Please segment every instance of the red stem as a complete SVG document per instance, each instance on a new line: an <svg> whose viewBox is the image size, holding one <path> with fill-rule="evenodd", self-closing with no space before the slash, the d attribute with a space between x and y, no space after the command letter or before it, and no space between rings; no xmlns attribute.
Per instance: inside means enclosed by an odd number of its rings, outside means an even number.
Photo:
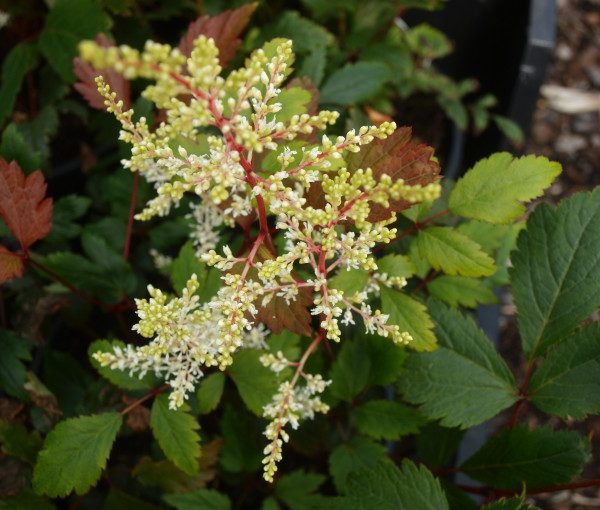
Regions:
<svg viewBox="0 0 600 510"><path fill-rule="evenodd" d="M130 206L128 218L127 228L124 245L123 254L123 259L127 260L129 256L131 244L131 239L132 235L135 211L136 207L138 190L139 186L139 172L135 171L134 174L134 178L131 191Z"/></svg>
<svg viewBox="0 0 600 510"><path fill-rule="evenodd" d="M535 359L532 354L527 366L523 382L519 389L519 399L515 405L512 412L509 427L514 428L517 424L519 415L528 397L528 391L530 382L533 372L535 364Z"/></svg>
<svg viewBox="0 0 600 510"><path fill-rule="evenodd" d="M125 408L120 412L121 415L125 415L132 410L148 400L155 397L160 394L164 392L168 389L169 385L166 384L158 388L155 388L151 390L143 397L137 400Z"/></svg>

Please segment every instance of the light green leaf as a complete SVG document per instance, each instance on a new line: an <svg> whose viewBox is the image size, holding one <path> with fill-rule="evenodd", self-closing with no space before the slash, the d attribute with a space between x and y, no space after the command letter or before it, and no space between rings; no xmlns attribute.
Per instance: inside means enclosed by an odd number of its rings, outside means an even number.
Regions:
<svg viewBox="0 0 600 510"><path fill-rule="evenodd" d="M484 506L481 510L540 510L539 508L528 504L524 501L522 497L516 497L512 498L503 498L493 503Z"/></svg>
<svg viewBox="0 0 600 510"><path fill-rule="evenodd" d="M202 488L186 494L168 494L162 497L166 502L177 510L231 510L231 501L226 495L222 494L215 490Z"/></svg>
<svg viewBox="0 0 600 510"><path fill-rule="evenodd" d="M594 323L565 340L549 350L546 358L537 369L532 376L529 388L530 399L533 404L544 412L566 418L584 419L587 415L600 413L600 327L599 323Z"/></svg>
<svg viewBox="0 0 600 510"><path fill-rule="evenodd" d="M416 268L413 262L408 256L395 254L391 254L383 257L376 262L378 267L377 272L382 274L384 273L391 277L402 277L408 279L416 273Z"/></svg>
<svg viewBox="0 0 600 510"><path fill-rule="evenodd" d="M315 508L323 508L319 504L324 498L320 495L315 493L324 482L326 478L324 475L313 473L308 473L302 470L296 470L279 478L275 487L275 495L282 501L292 510L311 510Z"/></svg>
<svg viewBox="0 0 600 510"><path fill-rule="evenodd" d="M335 501L333 508L341 510L449 510L448 503L439 481L423 466L418 467L410 461L405 459L399 468L389 461L382 461L374 468L362 470L351 474L348 478L348 495Z"/></svg>
<svg viewBox="0 0 600 510"><path fill-rule="evenodd" d="M198 412L201 414L206 414L216 409L221 399L224 387L225 377L222 372L215 372L202 379L196 393Z"/></svg>
<svg viewBox="0 0 600 510"><path fill-rule="evenodd" d="M444 33L426 23L423 23L407 31L405 34L406 39L411 50L418 55L428 59L434 59L443 57L452 51L452 44Z"/></svg>
<svg viewBox="0 0 600 510"><path fill-rule="evenodd" d="M43 494L53 497L63 497L74 491L80 495L85 494L99 479L108 459L113 443L122 424L122 416L115 412L68 419L61 422L49 433L45 440L43 449L39 453L33 474L33 487L37 494Z"/></svg>
<svg viewBox="0 0 600 510"><path fill-rule="evenodd" d="M431 351L435 349L436 345L436 339L433 330L434 325L424 305L406 294L395 290L382 287L381 290L382 312L389 315L389 323L394 324L399 326L401 331L406 331L410 333L413 339L409 346L418 351Z"/></svg>
<svg viewBox="0 0 600 510"><path fill-rule="evenodd" d="M542 195L543 191L551 184L561 171L560 163L550 162L547 158L530 155L515 159L509 153L501 152L480 161L459 180L451 194L449 204L451 211L458 215L494 223L509 223L525 212L525 208L522 203Z"/></svg>
<svg viewBox="0 0 600 510"><path fill-rule="evenodd" d="M174 260L170 269L170 275L173 288L180 294L185 287L188 281L195 273L199 282L203 282L207 276L207 266L201 261L198 258L192 242L189 241L184 244L175 260ZM203 291L201 286L197 292L202 293Z"/></svg>
<svg viewBox="0 0 600 510"><path fill-rule="evenodd" d="M435 278L427 285L427 289L432 296L455 307L460 306L471 308L476 308L478 304L487 304L496 303L497 299L492 290L488 288L482 280L474 278L470 278L462 276L453 276L443 275Z"/></svg>
<svg viewBox="0 0 600 510"><path fill-rule="evenodd" d="M349 64L330 75L321 89L320 101L324 104L329 103L347 105L362 101L376 94L382 86L386 83L390 76L388 67L384 64L377 62L356 62L358 63Z"/></svg>
<svg viewBox="0 0 600 510"><path fill-rule="evenodd" d="M276 101L281 104L281 110L276 113L275 117L278 122L287 122L295 115L300 115L307 112L307 106L311 100L311 95L309 91L300 87L290 87L282 90L280 94L277 96Z"/></svg>
<svg viewBox="0 0 600 510"><path fill-rule="evenodd" d="M330 288L336 289L342 291L346 297L351 297L357 293L362 291L369 281L369 272L361 269L352 269L348 270L342 267L330 281Z"/></svg>
<svg viewBox="0 0 600 510"><path fill-rule="evenodd" d="M24 78L36 65L38 56L36 45L32 43L22 42L12 48L5 56L3 60L1 75L0 96L0 125L11 114L15 100L20 89Z"/></svg>
<svg viewBox="0 0 600 510"><path fill-rule="evenodd" d="M524 134L522 130L518 124L510 119L506 117L498 115L493 115L492 118L499 129L510 141L517 145L521 145L524 140Z"/></svg>
<svg viewBox="0 0 600 510"><path fill-rule="evenodd" d="M12 396L22 400L27 398L27 393L24 388L26 380L26 369L22 361L28 361L32 359L26 341L9 330L0 329L0 387L7 393Z"/></svg>
<svg viewBox="0 0 600 510"><path fill-rule="evenodd" d="M121 349L125 349L126 345L123 341L100 339L92 342L88 348L88 354L90 362L99 374L117 387L130 390L149 389L153 386L154 378L149 374L140 379L137 375L130 376L128 370L111 369L109 366L103 367L100 364L92 355L98 352L108 352L113 353L115 348Z"/></svg>
<svg viewBox="0 0 600 510"><path fill-rule="evenodd" d="M466 461L460 468L472 478L498 488L521 489L523 485L532 488L568 482L580 472L584 464L590 457L590 443L584 436L572 431L555 431L545 426L529 431L524 425L505 430L485 443L482 448Z"/></svg>
<svg viewBox="0 0 600 510"><path fill-rule="evenodd" d="M342 343L341 349L332 365L330 373L330 378L332 382L328 389L335 397L343 400L350 401L365 388L369 380L370 360L365 351L365 348L361 342L348 340Z"/></svg>
<svg viewBox="0 0 600 510"><path fill-rule="evenodd" d="M530 358L542 354L553 344L566 337L586 318L600 306L600 257L600 188L596 188L592 193L580 193L564 200L555 208L544 204L537 208L527 222L527 229L520 234L517 243L517 250L511 257L514 267L511 273L514 300L518 310L518 321L524 350Z"/></svg>
<svg viewBox="0 0 600 510"><path fill-rule="evenodd" d="M263 407L271 401L278 387L278 382L272 371L266 367L262 365L259 359L263 352L253 349L246 349L240 351L234 355L234 360L228 371L234 382L242 399L246 405L252 412L258 416L262 416Z"/></svg>
<svg viewBox="0 0 600 510"><path fill-rule="evenodd" d="M428 306L435 323L439 347L435 352L411 354L405 363L405 369L398 382L398 387L408 402L421 405L420 410L427 416L433 419L440 419L443 426L467 428L486 421L515 402L517 389L514 378L507 366L485 334L477 327L472 319L451 308L438 302L431 301Z"/></svg>
<svg viewBox="0 0 600 510"><path fill-rule="evenodd" d="M200 455L200 438L198 433L199 425L195 417L188 413L186 406L175 410L169 409L169 400L167 394L161 394L154 401L151 412L150 425L154 435L165 455L170 460L180 469L188 474L196 474L199 468L198 459Z"/></svg>
<svg viewBox="0 0 600 510"><path fill-rule="evenodd" d="M353 416L357 429L361 432L376 439L397 440L402 436L417 433L421 425L425 424L425 419L414 409L401 403L389 400L370 400L353 411Z"/></svg>
<svg viewBox="0 0 600 510"><path fill-rule="evenodd" d="M111 24L111 20L94 0L56 0L47 16L44 28L39 38L39 44L40 50L54 69L65 81L70 82L74 81L73 60L77 55L77 45L81 40L94 38L97 33L109 31Z"/></svg>
<svg viewBox="0 0 600 510"><path fill-rule="evenodd" d="M431 227L419 232L416 242L420 255L428 261L434 269L442 271L450 275L460 275L470 277L488 276L494 273L496 268L493 259L487 255L477 243L458 231L448 227Z"/></svg>
<svg viewBox="0 0 600 510"><path fill-rule="evenodd" d="M333 450L329 458L329 470L332 476L338 492L345 493L347 488L347 479L349 474L364 469L371 469L375 467L379 461L386 457L386 451L384 446L368 438L360 436L354 436L347 442L340 445Z"/></svg>

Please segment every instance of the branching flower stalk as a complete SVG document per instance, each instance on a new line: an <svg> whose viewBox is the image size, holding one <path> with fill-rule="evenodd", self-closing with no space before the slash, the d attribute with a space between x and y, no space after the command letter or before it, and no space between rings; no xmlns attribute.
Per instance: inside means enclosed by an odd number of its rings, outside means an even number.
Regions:
<svg viewBox="0 0 600 510"><path fill-rule="evenodd" d="M139 322L133 329L151 341L147 345L94 354L101 365L141 375L153 370L171 386L170 405L175 409L184 403L207 367L228 368L238 348L263 346L267 332L257 319L258 311L274 299L283 299L291 305L302 292L312 292L312 312L319 324L313 340L297 362L284 359L283 354L265 354L261 361L278 375L285 366L295 367L292 379L281 384L271 403L264 408L264 416L270 420L265 432L269 442L265 449L264 478L272 482L287 434L286 425L296 428L301 420L328 409L318 396L328 384L321 375L304 373L305 362L322 341L341 341L340 321L353 322L353 314L362 319L368 332L388 337L397 344L409 344L412 336L389 322L387 316L367 303L330 286L331 277L341 271L360 268L373 274L371 285L401 286L405 283L378 273L373 248L379 243L390 243L397 235L394 212L382 221L369 221L372 205L389 207L390 201L418 202L439 197L440 184L412 185L385 175L376 178L369 167L351 172L345 167L344 156L375 140L390 136L396 127L393 121L354 130L333 139L323 133L319 142L290 146L288 142L322 131L337 120L338 112L295 113L299 107L282 101L282 85L291 72L294 59L291 41L277 38L249 55L243 67L223 78L214 41L200 35L189 58L169 46L148 41L143 53L126 46L104 48L89 40L81 45L81 57L99 69L114 68L130 79L145 78L154 81L142 94L164 112L166 119L152 132L144 117L134 123L132 110L123 111L123 104L100 76L96 82L108 108L122 124L120 139L132 145L131 158L123 161L124 167L145 177L156 188L156 195L136 217L141 221L168 214L187 195L197 198L190 217L196 223L192 235L202 261L222 271L223 286L209 302L200 304L197 278L193 275L180 297L171 297L149 286L150 299L136 299ZM217 254L219 226L234 227L257 218L259 231L247 250L235 255L227 245ZM265 170L258 155L274 153L278 168L274 171ZM276 252L269 220L286 242L283 253ZM311 277L303 281L294 274L298 267L310 271ZM316 189L320 194L318 201L311 200L307 191Z"/></svg>

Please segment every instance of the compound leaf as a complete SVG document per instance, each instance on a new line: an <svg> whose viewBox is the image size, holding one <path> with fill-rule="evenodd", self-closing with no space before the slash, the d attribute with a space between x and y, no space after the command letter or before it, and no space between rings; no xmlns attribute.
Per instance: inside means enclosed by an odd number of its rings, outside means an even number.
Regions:
<svg viewBox="0 0 600 510"><path fill-rule="evenodd" d="M449 304L454 307L461 306L469 308L476 308L478 304L487 304L496 303L497 299L493 291L484 284L483 280L461 276L455 276L443 275L437 277L430 282L427 286L429 293L434 297Z"/></svg>

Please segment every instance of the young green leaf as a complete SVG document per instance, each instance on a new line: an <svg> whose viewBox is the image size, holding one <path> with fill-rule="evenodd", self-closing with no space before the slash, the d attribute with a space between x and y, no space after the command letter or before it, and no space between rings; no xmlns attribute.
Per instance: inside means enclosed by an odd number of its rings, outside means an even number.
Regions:
<svg viewBox="0 0 600 510"><path fill-rule="evenodd" d="M487 255L477 243L458 231L448 227L431 227L419 232L417 239L417 246L421 256L427 260L434 269L442 271L450 275L460 275L470 277L490 276L496 269L493 259Z"/></svg>
<svg viewBox="0 0 600 510"><path fill-rule="evenodd" d="M230 499L226 495L222 494L215 490L202 488L186 494L168 494L163 497L164 501L177 510L194 510L198 509L207 510L229 510L232 508Z"/></svg>
<svg viewBox="0 0 600 510"><path fill-rule="evenodd" d="M332 73L322 87L320 101L324 104L336 104L347 105L359 102L373 96L386 83L390 76L388 67L382 63L376 62L359 62L348 64L341 69Z"/></svg>
<svg viewBox="0 0 600 510"><path fill-rule="evenodd" d="M360 436L354 436L347 442L341 444L333 450L329 458L329 469L338 492L343 493L347 492L347 479L349 474L364 469L373 469L379 461L386 458L386 451L384 446L368 438Z"/></svg>
<svg viewBox="0 0 600 510"><path fill-rule="evenodd" d="M527 229L518 237L517 250L512 256L513 268L511 272L514 299L518 312L518 322L524 350L529 357L541 355L553 344L566 337L586 318L600 306L600 257L600 188L596 188L592 193L579 193L562 201L556 208L543 204L536 209L527 222Z"/></svg>
<svg viewBox="0 0 600 510"><path fill-rule="evenodd" d="M68 419L61 422L49 433L44 442L43 448L40 452L33 473L33 487L37 494L45 494L52 497L63 497L74 491L80 495L85 494L99 479L108 459L113 443L121 426L123 418L119 413L111 412L101 414Z"/></svg>
<svg viewBox="0 0 600 510"><path fill-rule="evenodd" d="M449 204L450 210L455 214L494 223L509 223L525 212L525 208L522 203L542 195L543 191L551 184L561 171L560 163L550 162L547 158L530 155L515 159L509 153L501 152L480 161L458 181L451 194Z"/></svg>
<svg viewBox="0 0 600 510"><path fill-rule="evenodd" d="M351 297L358 292L362 291L369 281L369 272L362 269L354 269L348 270L345 268L341 268L334 277L331 278L329 287L334 289L341 290L347 296Z"/></svg>
<svg viewBox="0 0 600 510"><path fill-rule="evenodd" d="M353 416L357 429L361 432L376 439L396 440L405 435L414 434L418 432L420 426L425 423L425 419L415 409L398 402L387 400L370 400L358 408L353 412Z"/></svg>
<svg viewBox="0 0 600 510"><path fill-rule="evenodd" d="M496 303L497 299L493 291L484 284L483 280L461 276L455 276L443 275L435 278L427 285L427 289L432 296L455 307L462 306L469 308L476 308L478 304L489 304Z"/></svg>
<svg viewBox="0 0 600 510"><path fill-rule="evenodd" d="M404 293L395 290L382 287L381 292L382 311L389 316L389 323L400 326L400 330L409 332L414 340L410 344L410 347L418 351L431 351L435 349L436 345L436 339L433 330L434 325L428 313L427 309L423 304Z"/></svg>
<svg viewBox="0 0 600 510"><path fill-rule="evenodd" d="M599 323L594 323L565 340L549 350L545 359L533 374L529 388L531 402L544 412L566 418L584 419L587 415L600 413L600 327Z"/></svg>
<svg viewBox="0 0 600 510"><path fill-rule="evenodd" d="M199 425L196 419L184 407L177 410L169 409L169 400L167 395L161 394L154 401L151 412L150 425L154 435L165 455L170 460L179 468L187 474L196 474L199 468L198 459L200 455L200 438L198 433Z"/></svg>
<svg viewBox="0 0 600 510"><path fill-rule="evenodd" d="M472 319L455 310L432 300L429 304L429 309L436 324L436 334L440 347L432 353L418 353L410 355L405 364L405 369L398 382L398 387L408 402L421 405L420 410L427 416L433 419L440 419L443 426L465 428L484 422L511 405L516 401L516 385L512 374L487 337L476 325Z"/></svg>
<svg viewBox="0 0 600 510"><path fill-rule="evenodd" d="M301 87L292 87L281 90L282 91L277 98L277 102L281 103L281 109L277 114L277 121L282 122L288 122L295 115L300 115L307 112L307 106L312 99L311 94L308 90Z"/></svg>
<svg viewBox="0 0 600 510"><path fill-rule="evenodd" d="M523 425L504 431L487 441L481 449L463 463L461 469L471 477L497 488L521 489L523 485L532 488L568 482L581 471L583 464L590 458L590 445L588 440L576 432L570 431L556 431L544 426L531 431Z"/></svg>
<svg viewBox="0 0 600 510"><path fill-rule="evenodd" d="M218 405L224 389L225 377L222 372L215 372L202 379L196 392L198 412L201 414L206 414L214 410Z"/></svg>
<svg viewBox="0 0 600 510"><path fill-rule="evenodd" d="M508 498L510 499L503 498L493 503L484 506L481 510L541 510L537 507L531 506L524 501L522 497Z"/></svg>
<svg viewBox="0 0 600 510"><path fill-rule="evenodd" d="M364 510L368 509L387 510L449 510L448 503L439 481L423 466L418 467L410 461L405 459L399 468L388 460L380 462L373 468L352 473L348 478L348 496L336 499L332 508L342 510Z"/></svg>
<svg viewBox="0 0 600 510"><path fill-rule="evenodd" d="M234 363L229 367L228 371L236 386L241 397L248 409L258 416L262 416L263 407L271 401L273 396L276 392L278 385L277 381L272 372L262 364L259 360L262 353L254 349L245 349L234 355Z"/></svg>
<svg viewBox="0 0 600 510"><path fill-rule="evenodd" d="M415 265L407 255L392 254L381 258L377 262L378 267L377 272L386 274L390 277L403 277L408 279L415 274L416 270Z"/></svg>

